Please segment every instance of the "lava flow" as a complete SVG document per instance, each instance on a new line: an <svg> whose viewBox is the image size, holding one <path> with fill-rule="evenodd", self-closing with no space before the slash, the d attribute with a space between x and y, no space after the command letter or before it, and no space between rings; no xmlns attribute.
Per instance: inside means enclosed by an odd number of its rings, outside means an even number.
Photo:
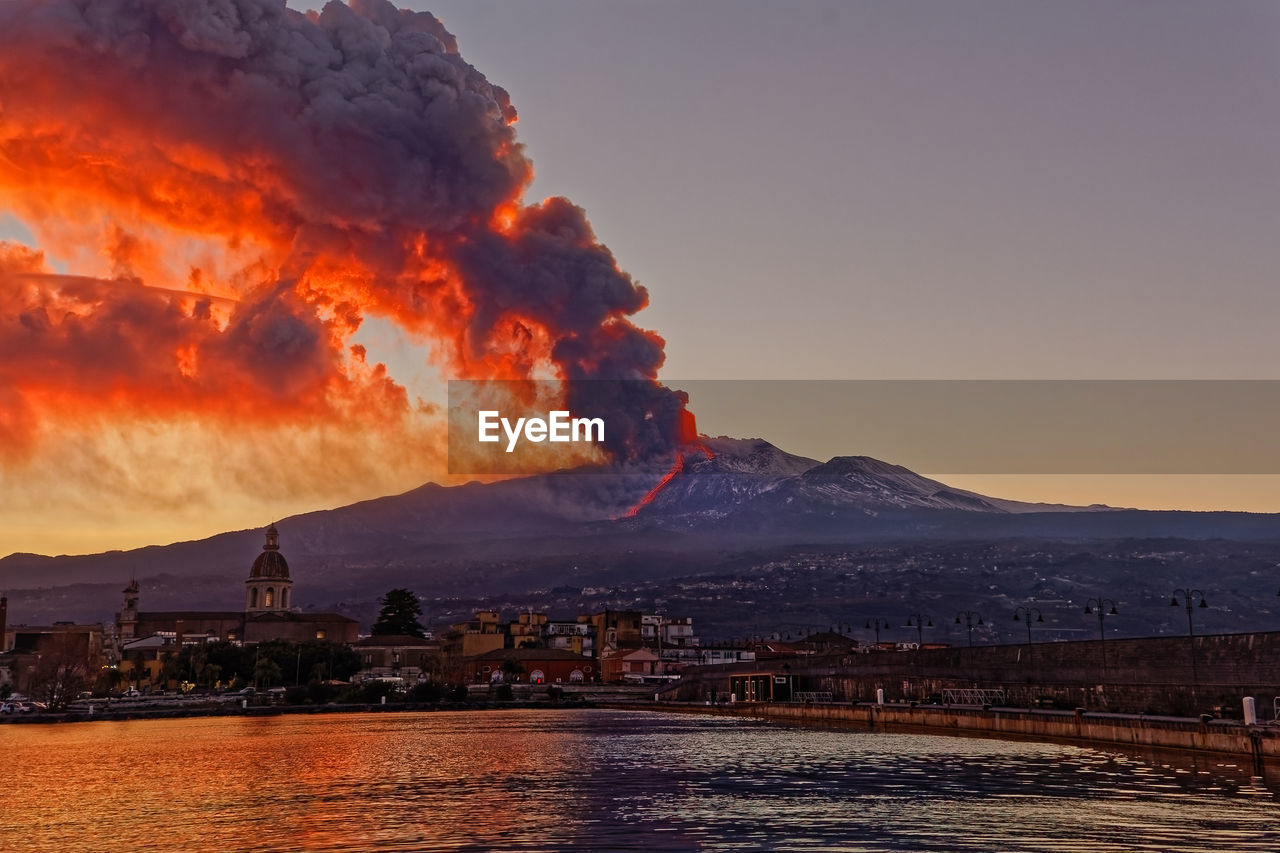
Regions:
<svg viewBox="0 0 1280 853"><path fill-rule="evenodd" d="M684 471L686 449L701 451L707 459L713 459L716 455L702 441L697 431L695 417L691 411L685 409L680 413L679 428L679 441L673 466L651 490L621 517L626 518L635 518L641 510L650 505L661 492L680 474Z"/></svg>

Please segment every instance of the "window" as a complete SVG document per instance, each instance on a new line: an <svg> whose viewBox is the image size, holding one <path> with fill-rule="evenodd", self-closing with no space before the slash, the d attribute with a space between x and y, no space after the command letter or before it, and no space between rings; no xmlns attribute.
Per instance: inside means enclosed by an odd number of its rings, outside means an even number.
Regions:
<svg viewBox="0 0 1280 853"><path fill-rule="evenodd" d="M282 588L280 595L280 605L282 609L288 608L288 595L289 591L288 588Z"/></svg>
<svg viewBox="0 0 1280 853"><path fill-rule="evenodd" d="M251 589L250 596L250 605L251 609L256 609L258 606L258 590L255 586L255 588Z"/></svg>
<svg viewBox="0 0 1280 853"><path fill-rule="evenodd" d="M584 675L582 670L578 669L573 669L570 674L569 679L571 683L578 683L584 681Z"/></svg>
<svg viewBox="0 0 1280 853"><path fill-rule="evenodd" d="M326 639L326 631L323 629L318 629L315 633L315 638L318 640L322 640Z"/></svg>
<svg viewBox="0 0 1280 853"><path fill-rule="evenodd" d="M268 587L265 592L264 597L264 607L268 609L273 608L274 598L274 588Z"/></svg>
<svg viewBox="0 0 1280 853"><path fill-rule="evenodd" d="M545 682L545 675L543 671L539 669L534 669L530 674L530 683L535 684L541 684Z"/></svg>

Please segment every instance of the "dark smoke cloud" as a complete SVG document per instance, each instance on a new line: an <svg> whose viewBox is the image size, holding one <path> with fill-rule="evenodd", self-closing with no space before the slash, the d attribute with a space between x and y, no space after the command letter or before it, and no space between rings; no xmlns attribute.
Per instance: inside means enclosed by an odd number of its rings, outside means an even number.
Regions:
<svg viewBox="0 0 1280 853"><path fill-rule="evenodd" d="M669 447L677 438L683 397L656 384L664 342L627 319L646 305L647 293L619 269L578 208L561 198L530 206L521 199L533 173L516 137L510 97L462 59L453 36L430 14L398 9L383 0L355 0L303 15L274 0L12 0L0 6L0 204L14 209L50 247L63 248L80 239L93 215L106 224L102 253L115 259L116 287L63 283L54 297L0 276L1 377L12 391L0 403L15 424L69 388L81 388L83 405L92 405L92 388L113 388L140 411L199 410L258 395L315 413L350 414L353 399L387 408L408 406L403 389L347 352L348 339L365 314L377 314L436 341L450 373L471 378L524 378L545 367L572 381L631 379L604 399L621 428L612 451L627 456ZM193 269L191 281L219 280L239 295L230 317L126 282L137 277L161 289L182 285L151 278L171 244L194 239L243 263L237 270ZM603 404L590 382L570 392L570 405Z"/></svg>

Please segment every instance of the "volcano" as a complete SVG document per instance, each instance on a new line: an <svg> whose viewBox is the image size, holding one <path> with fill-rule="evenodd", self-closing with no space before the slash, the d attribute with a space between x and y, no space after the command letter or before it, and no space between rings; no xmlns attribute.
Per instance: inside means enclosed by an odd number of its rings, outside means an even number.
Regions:
<svg viewBox="0 0 1280 853"><path fill-rule="evenodd" d="M958 489L920 475L904 467L863 456L836 457L825 463L785 452L762 439L735 439L720 437L701 441L713 454L687 453L685 464L634 515L645 520L664 521L682 520L690 524L745 514L763 518L855 514L874 516L884 513L920 510L953 510L993 513L1022 513L1115 511L1110 507L1095 505L1086 507L1005 500Z"/></svg>
<svg viewBox="0 0 1280 853"><path fill-rule="evenodd" d="M1280 516L1229 512L1171 512L1017 502L965 491L892 464L863 456L836 457L825 462L788 453L763 439L704 438L684 450L684 463L673 470L670 458L565 470L486 484L477 482L451 487L428 484L405 493L279 520L281 544L301 577L299 599L330 607L353 601L371 603L385 589L404 585L424 595L484 596L578 584L659 583L748 555L822 549L937 547L944 543L1050 542L1071 543L1177 541L1179 552L1193 554L1208 540L1231 543L1280 543ZM10 555L0 561L0 588L7 588L12 602L38 598L45 604L23 608L53 618L102 618L115 609L118 590L131 576L141 579L158 607L235 607L242 593L238 585L260 541L260 530L245 530L188 542L86 556Z"/></svg>

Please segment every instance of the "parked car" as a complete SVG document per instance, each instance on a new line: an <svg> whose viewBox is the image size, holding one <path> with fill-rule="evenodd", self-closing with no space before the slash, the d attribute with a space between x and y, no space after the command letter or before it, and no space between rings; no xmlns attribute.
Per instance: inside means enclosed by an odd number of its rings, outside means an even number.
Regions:
<svg viewBox="0 0 1280 853"><path fill-rule="evenodd" d="M0 706L0 713L7 714L30 714L33 710L31 705L21 702L7 702Z"/></svg>
<svg viewBox="0 0 1280 853"><path fill-rule="evenodd" d="M131 688L122 694L124 697L131 698L137 698L141 696L141 692L136 689Z"/></svg>

